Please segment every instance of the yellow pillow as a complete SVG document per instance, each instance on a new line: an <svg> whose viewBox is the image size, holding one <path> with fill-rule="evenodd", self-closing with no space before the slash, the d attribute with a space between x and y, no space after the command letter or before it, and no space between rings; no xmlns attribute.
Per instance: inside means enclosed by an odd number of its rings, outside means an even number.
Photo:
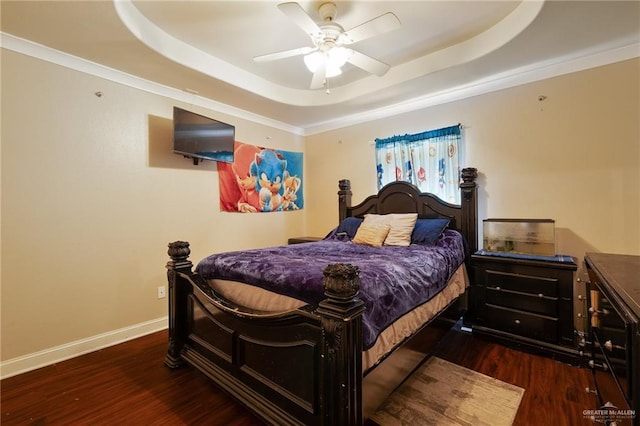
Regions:
<svg viewBox="0 0 640 426"><path fill-rule="evenodd" d="M365 215L363 224L386 224L390 226L390 230L384 242L384 245L403 246L409 246L411 242L411 236L417 220L417 213L393 213L384 215L370 214Z"/></svg>
<svg viewBox="0 0 640 426"><path fill-rule="evenodd" d="M362 244L379 247L382 246L390 230L390 226L385 224L366 224L363 222L358 229L352 241L357 244Z"/></svg>

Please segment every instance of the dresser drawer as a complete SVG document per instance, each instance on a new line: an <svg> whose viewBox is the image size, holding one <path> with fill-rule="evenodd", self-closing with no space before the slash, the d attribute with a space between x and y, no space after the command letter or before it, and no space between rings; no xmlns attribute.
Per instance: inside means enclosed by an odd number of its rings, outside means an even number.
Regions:
<svg viewBox="0 0 640 426"><path fill-rule="evenodd" d="M640 275L640 256L599 253L586 253L585 263L589 277L590 307L598 313L589 322L591 339L593 343L592 361L595 366L610 363L612 368L603 371L599 367L593 370L599 402L601 406L610 402L621 410L629 409L635 412L634 420L625 419L617 424L630 424L640 426Z"/></svg>
<svg viewBox="0 0 640 426"><path fill-rule="evenodd" d="M495 288L515 291L550 297L557 297L558 293L558 279L539 276L517 274L493 270L486 270L486 286Z"/></svg>
<svg viewBox="0 0 640 426"><path fill-rule="evenodd" d="M553 259L523 258L516 254L487 254L476 251L471 260L470 278L472 283L470 295L470 314L465 316L465 320L478 334L493 337L507 344L515 344L520 348L538 353L551 353L568 362L578 362L578 352L575 342L576 337L574 324L573 281L577 265L574 258L558 255Z"/></svg>
<svg viewBox="0 0 640 426"><path fill-rule="evenodd" d="M600 327L598 330L598 334L600 341L603 345L608 342L610 342L610 349L604 348L601 350L606 353L611 358L615 358L624 360L626 355L626 343L627 337L624 329L605 327Z"/></svg>
<svg viewBox="0 0 640 426"><path fill-rule="evenodd" d="M600 327L606 327L613 328L624 329L625 325L624 321L620 317L616 312L614 307L611 304L606 298L600 297L599 307L603 312L598 316L600 323Z"/></svg>
<svg viewBox="0 0 640 426"><path fill-rule="evenodd" d="M487 303L487 325L494 329L538 340L554 343L558 341L558 319L552 317L525 312L494 305Z"/></svg>
<svg viewBox="0 0 640 426"><path fill-rule="evenodd" d="M521 310L554 317L558 317L558 306L556 297L550 297L546 296L542 293L536 294L526 293L519 291L514 291L501 288L488 287L486 290L486 303Z"/></svg>
<svg viewBox="0 0 640 426"><path fill-rule="evenodd" d="M597 390L604 401L613 402L615 406L624 409L628 409L629 402L624 396L629 394L629 384L625 375L625 364L611 357L612 352L606 349L607 343L601 334L599 329L593 329L592 335L596 348L593 354L595 358L587 364L592 368Z"/></svg>

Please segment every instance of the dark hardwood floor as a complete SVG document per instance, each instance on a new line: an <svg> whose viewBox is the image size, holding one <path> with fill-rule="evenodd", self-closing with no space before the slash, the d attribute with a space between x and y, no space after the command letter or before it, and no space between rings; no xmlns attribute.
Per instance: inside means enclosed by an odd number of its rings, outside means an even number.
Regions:
<svg viewBox="0 0 640 426"><path fill-rule="evenodd" d="M448 343L440 346L438 356L470 369L526 389L513 425L583 425L594 424L583 417L583 410L598 408L596 398L593 394L587 393L586 388L593 385L591 370L562 363L551 358L527 353L483 340L466 333L450 334Z"/></svg>
<svg viewBox="0 0 640 426"><path fill-rule="evenodd" d="M156 333L54 365L2 380L0 384L1 404L0 422L3 426L18 425L257 425L263 424L244 408L218 389L193 368L187 367L172 371L162 365L168 341L166 331ZM595 398L584 390L591 385L591 374L589 370L564 364L545 357L528 354L477 338L466 332L451 330L445 344L439 347L437 356L468 368L524 388L525 392L514 425L572 425L593 424L582 416L583 410L597 408Z"/></svg>

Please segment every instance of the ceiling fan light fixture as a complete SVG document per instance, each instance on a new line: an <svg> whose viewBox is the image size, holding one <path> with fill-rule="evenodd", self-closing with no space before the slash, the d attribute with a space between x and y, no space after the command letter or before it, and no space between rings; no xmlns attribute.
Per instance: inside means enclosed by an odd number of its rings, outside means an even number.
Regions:
<svg viewBox="0 0 640 426"><path fill-rule="evenodd" d="M349 49L342 47L333 47L326 52L316 51L304 56L304 61L306 66L310 72L315 73L321 63L325 63L326 69L326 78L334 77L342 73L341 68L347 61L349 59L350 53Z"/></svg>
<svg viewBox="0 0 640 426"><path fill-rule="evenodd" d="M346 63L351 55L349 54L351 53L349 49L342 47L335 47L330 49L328 53L329 62L334 65L340 68Z"/></svg>
<svg viewBox="0 0 640 426"><path fill-rule="evenodd" d="M327 88L327 79L342 74L341 68L347 61L355 67L371 74L382 76L389 70L390 66L372 57L350 48L344 47L397 29L401 24L398 18L393 13L388 12L354 27L347 31L335 21L337 10L336 2L330 0L321 2L317 12L323 22L317 23L298 2L292 1L281 3L276 6L311 38L313 46L287 50L270 54L254 57L254 62L263 62L303 55L305 65L313 75L311 80L310 89Z"/></svg>

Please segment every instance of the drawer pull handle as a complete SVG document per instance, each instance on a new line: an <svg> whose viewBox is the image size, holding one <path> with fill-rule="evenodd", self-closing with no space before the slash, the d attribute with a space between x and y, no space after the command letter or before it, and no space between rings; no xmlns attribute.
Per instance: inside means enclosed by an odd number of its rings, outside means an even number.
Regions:
<svg viewBox="0 0 640 426"><path fill-rule="evenodd" d="M513 322L518 325L522 322L518 319L517 319Z"/></svg>
<svg viewBox="0 0 640 426"><path fill-rule="evenodd" d="M600 345L596 342L595 346L598 347L602 346L606 349L610 351L613 351L614 349L619 350L625 351L626 347L622 345L613 344L611 340L607 340L603 345Z"/></svg>
<svg viewBox="0 0 640 426"><path fill-rule="evenodd" d="M496 289L497 291L501 291L501 287L499 286L497 286Z"/></svg>
<svg viewBox="0 0 640 426"><path fill-rule="evenodd" d="M543 293L539 293L538 296L539 298L543 298L544 296L544 294Z"/></svg>
<svg viewBox="0 0 640 426"><path fill-rule="evenodd" d="M610 311L606 309L598 310L594 310L593 307L591 307L587 310L592 314L600 314L604 316L606 316L610 314Z"/></svg>
<svg viewBox="0 0 640 426"><path fill-rule="evenodd" d="M592 369L598 368L604 370L602 371L607 371L608 369L607 365L603 363L602 364L598 364L596 363L592 360L591 359L588 363L589 367Z"/></svg>

